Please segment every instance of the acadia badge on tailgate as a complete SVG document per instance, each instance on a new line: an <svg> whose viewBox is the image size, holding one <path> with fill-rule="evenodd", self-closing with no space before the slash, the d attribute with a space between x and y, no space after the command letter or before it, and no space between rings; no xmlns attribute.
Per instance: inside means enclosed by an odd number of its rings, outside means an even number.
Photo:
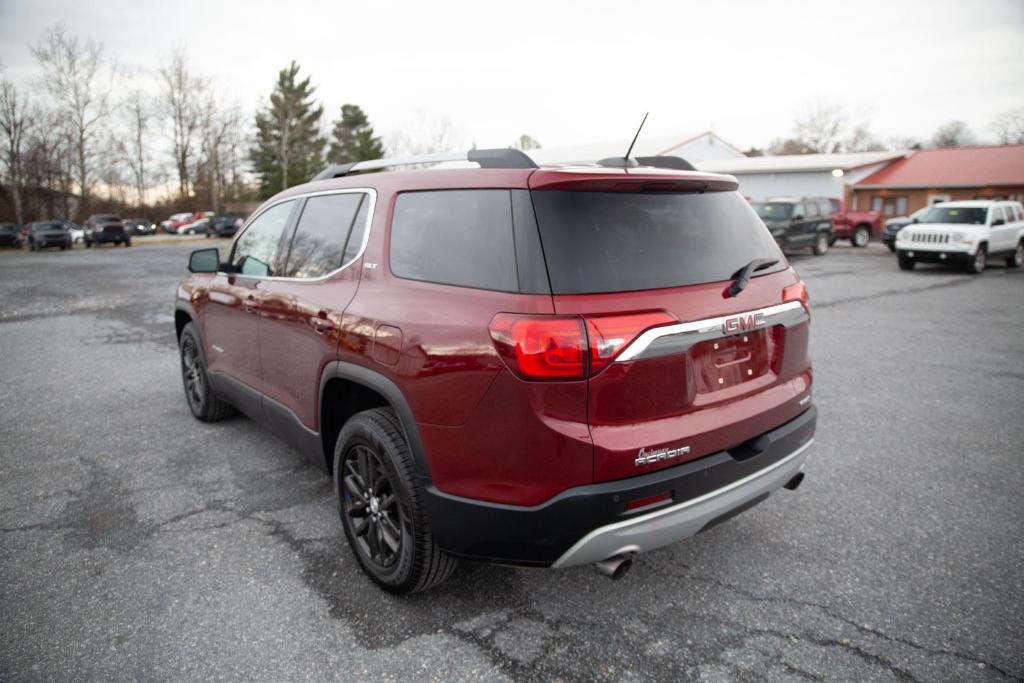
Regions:
<svg viewBox="0 0 1024 683"><path fill-rule="evenodd" d="M647 452L645 448L641 448L635 461L636 466L655 463L656 462L678 458L690 452L690 446L683 446L675 448L663 448Z"/></svg>

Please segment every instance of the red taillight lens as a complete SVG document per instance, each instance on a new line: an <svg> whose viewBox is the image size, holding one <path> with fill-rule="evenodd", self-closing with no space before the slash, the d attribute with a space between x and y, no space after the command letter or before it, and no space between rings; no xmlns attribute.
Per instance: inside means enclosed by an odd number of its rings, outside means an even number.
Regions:
<svg viewBox="0 0 1024 683"><path fill-rule="evenodd" d="M586 317L568 316L523 316L501 313L492 318L489 330L496 347L511 370L524 379L537 380L557 380L582 379L596 374L614 360L615 356L643 331L659 325L677 322L676 318L663 311L634 314Z"/></svg>
<svg viewBox="0 0 1024 683"><path fill-rule="evenodd" d="M590 317L586 319L590 350L590 374L594 375L609 364L621 350L647 329L666 324L677 322L676 318L663 311L655 311L635 314Z"/></svg>
<svg viewBox="0 0 1024 683"><path fill-rule="evenodd" d="M805 284L802 280L783 289L783 302L798 301L809 311L809 300Z"/></svg>
<svg viewBox="0 0 1024 683"><path fill-rule="evenodd" d="M489 330L496 347L510 369L525 379L545 380L560 379L585 379L587 370L586 340L581 318L575 317L523 317L510 314L498 314L491 322Z"/></svg>

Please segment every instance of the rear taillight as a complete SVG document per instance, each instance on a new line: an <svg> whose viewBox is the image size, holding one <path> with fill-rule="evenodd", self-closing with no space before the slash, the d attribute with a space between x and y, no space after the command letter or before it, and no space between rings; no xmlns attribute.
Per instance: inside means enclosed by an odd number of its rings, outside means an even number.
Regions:
<svg viewBox="0 0 1024 683"><path fill-rule="evenodd" d="M659 325L677 322L675 318L663 311L606 316L526 316L502 313L493 318L489 327L490 334L497 350L511 370L520 377L531 380L561 380L584 379L601 371L634 339L645 330Z"/></svg>
<svg viewBox="0 0 1024 683"><path fill-rule="evenodd" d="M802 304L806 312L810 315L809 299L806 287L805 282L801 280L796 283L783 289L783 302L798 301Z"/></svg>

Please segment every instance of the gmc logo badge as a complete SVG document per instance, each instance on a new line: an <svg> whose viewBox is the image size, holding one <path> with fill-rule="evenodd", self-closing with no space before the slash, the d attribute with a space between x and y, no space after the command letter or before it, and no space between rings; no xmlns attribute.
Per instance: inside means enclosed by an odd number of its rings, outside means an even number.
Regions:
<svg viewBox="0 0 1024 683"><path fill-rule="evenodd" d="M730 334L749 331L764 325L764 314L760 312L756 313L743 315L725 319L722 325L723 333Z"/></svg>

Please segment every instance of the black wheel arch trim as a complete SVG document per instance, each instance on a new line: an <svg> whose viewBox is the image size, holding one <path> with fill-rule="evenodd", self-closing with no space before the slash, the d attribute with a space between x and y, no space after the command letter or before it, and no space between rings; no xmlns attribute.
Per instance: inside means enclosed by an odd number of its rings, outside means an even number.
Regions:
<svg viewBox="0 0 1024 683"><path fill-rule="evenodd" d="M424 482L431 482L431 477L421 437L411 408L400 388L390 379L378 372L367 367L344 361L334 361L326 365L321 374L319 394L318 410L322 410L325 388L330 379L344 379L366 387L382 395L397 415L402 433L412 454L416 467L417 477Z"/></svg>

